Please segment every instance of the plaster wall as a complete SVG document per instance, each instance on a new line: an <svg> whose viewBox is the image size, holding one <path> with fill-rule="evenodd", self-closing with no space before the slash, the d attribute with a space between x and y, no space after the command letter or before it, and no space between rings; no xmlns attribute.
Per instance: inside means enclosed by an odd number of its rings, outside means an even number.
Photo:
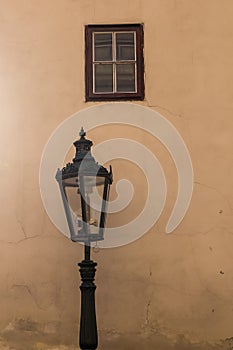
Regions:
<svg viewBox="0 0 233 350"><path fill-rule="evenodd" d="M233 203L232 115L233 109L233 68L232 64L233 4L231 0L130 0L126 1L98 0L42 0L38 2L26 0L0 0L0 90L1 108L0 167L1 221L0 242L0 301L1 349L34 349L76 348L79 316L79 276L76 263L82 259L83 247L72 243L58 231L48 218L41 200L38 178L40 161L45 144L56 127L74 112L97 104L84 102L84 24L103 23L144 23L145 41L145 100L137 103L159 112L175 126L187 144L193 164L195 177L193 197L187 215L172 235L165 235L165 226L175 201L177 190L177 175L173 162L159 141L138 129L123 126L98 128L87 135L95 144L107 138L122 137L131 138L145 145L155 153L163 166L168 184L168 196L164 212L154 227L140 239L130 245L107 250L94 249L93 258L98 263L96 300L101 349L145 349L150 346L159 350L180 349L231 349L233 333L233 306L232 302L233 284L233 221L232 217ZM142 173L135 179L136 169L130 162L113 161L115 177L121 179L127 173L135 183L135 193L145 197L146 190ZM140 202L136 196L130 215L136 211ZM127 221L129 212L125 211L116 220Z"/></svg>

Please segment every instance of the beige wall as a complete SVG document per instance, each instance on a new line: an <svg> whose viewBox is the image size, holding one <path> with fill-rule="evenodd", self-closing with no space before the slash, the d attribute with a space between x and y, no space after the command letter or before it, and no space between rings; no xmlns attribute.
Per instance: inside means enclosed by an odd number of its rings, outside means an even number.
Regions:
<svg viewBox="0 0 233 350"><path fill-rule="evenodd" d="M138 241L124 247L93 252L93 259L98 262L97 285L97 310L101 349L145 349L149 346L158 350L181 349L192 349L192 344L198 344L195 349L211 349L210 342L216 350L219 342L224 347L231 346L233 315L232 297L233 289L233 222L232 218L233 198L233 167L232 156L233 106L232 25L233 5L232 0L117 0L42 0L38 2L27 0L0 0L0 98L1 102L0 173L1 212L0 265L0 321L2 332L2 350L7 345L17 349L53 349L54 344L76 344L79 314L79 274L75 264L82 259L82 247L69 242L51 223L41 202L38 180L40 160L44 146L54 129L71 114L95 104L84 102L84 25L92 23L144 23L145 37L145 101L140 103L159 112L177 128L188 146L194 166L195 178L193 198L188 213L176 231L170 236L165 234L165 226L173 205L177 189L176 173L171 160L159 142L131 128L112 130L109 126L88 135L97 143L106 135L131 137L148 145L161 160L168 182L168 196L165 211L156 225ZM114 169L117 178L123 175L116 162Z"/></svg>

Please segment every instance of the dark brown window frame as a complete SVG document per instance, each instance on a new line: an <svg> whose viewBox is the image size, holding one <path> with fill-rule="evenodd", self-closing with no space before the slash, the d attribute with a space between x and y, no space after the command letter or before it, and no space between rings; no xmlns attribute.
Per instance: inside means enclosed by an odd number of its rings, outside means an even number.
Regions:
<svg viewBox="0 0 233 350"><path fill-rule="evenodd" d="M144 33L142 24L120 24L116 25L85 25L85 72L86 94L86 101L106 101L129 100L144 100L144 58L143 54L144 44ZM115 32L136 31L136 67L137 71L136 75L137 83L137 92L130 92L98 93L98 94L93 92L93 32L104 32Z"/></svg>

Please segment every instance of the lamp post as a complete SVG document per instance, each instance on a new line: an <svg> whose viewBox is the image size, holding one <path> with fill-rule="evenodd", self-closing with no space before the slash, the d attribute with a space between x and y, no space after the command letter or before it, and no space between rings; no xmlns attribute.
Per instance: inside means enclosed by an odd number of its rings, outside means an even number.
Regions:
<svg viewBox="0 0 233 350"><path fill-rule="evenodd" d="M112 170L110 165L110 171L97 163L91 154L92 141L85 139L86 134L82 127L79 134L80 139L74 142L76 153L72 163L68 163L62 170L58 169L56 176L59 186L66 216L70 233L70 237L73 242L84 242L84 260L78 264L82 282L80 287L81 291L81 306L80 329L79 345L82 350L92 350L97 348L98 344L98 340L95 305L95 288L94 280L97 263L91 260L90 254L91 242L99 241L104 239L104 230L106 214L106 206L108 199L109 191L112 180Z"/></svg>

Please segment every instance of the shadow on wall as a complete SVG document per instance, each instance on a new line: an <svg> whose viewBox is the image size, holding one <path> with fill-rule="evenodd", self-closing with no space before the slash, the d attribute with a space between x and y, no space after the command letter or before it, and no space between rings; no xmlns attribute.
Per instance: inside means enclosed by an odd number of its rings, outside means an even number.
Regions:
<svg viewBox="0 0 233 350"><path fill-rule="evenodd" d="M43 325L42 325L30 320L19 319L14 322L14 324L10 323L0 335L0 350L70 350L79 350L78 343L74 344L74 338L78 339L78 332L65 330L61 326L58 322L53 322ZM99 350L144 350L148 349L165 350L233 350L233 337L224 340L215 345L204 343L192 344L182 335L177 336L177 339L173 342L157 332L149 334L144 333L136 334L121 334L115 331L106 331L106 330L99 333Z"/></svg>
<svg viewBox="0 0 233 350"><path fill-rule="evenodd" d="M178 336L174 344L161 334L157 333L145 339L137 334L133 334L126 336L118 336L116 340L111 339L107 340L102 339L102 345L101 350L105 350L109 349L114 350L144 350L148 349L163 350L233 350L233 338L226 339L218 344L214 345L209 344L205 343L200 343L192 344L185 339L182 335Z"/></svg>

